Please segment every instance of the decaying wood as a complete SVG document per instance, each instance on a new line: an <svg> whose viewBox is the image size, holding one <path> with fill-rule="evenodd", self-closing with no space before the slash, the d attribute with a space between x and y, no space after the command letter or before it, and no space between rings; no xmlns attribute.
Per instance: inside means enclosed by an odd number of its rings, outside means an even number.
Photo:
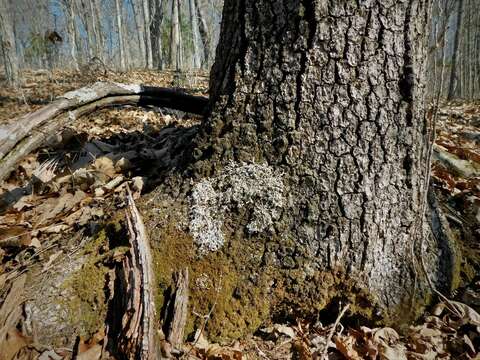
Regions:
<svg viewBox="0 0 480 360"><path fill-rule="evenodd" d="M122 286L125 292L119 292L118 296L125 297L123 304L123 315L121 323L121 332L118 336L118 341L115 345L122 354L129 359L158 359L158 347L156 335L155 322L154 294L153 290L154 280L152 266L152 258L146 231L140 214L134 202L131 192L127 186L127 199L128 205L126 215L130 244L131 245L129 254L122 262L122 272L121 276Z"/></svg>
<svg viewBox="0 0 480 360"><path fill-rule="evenodd" d="M179 348L183 344L184 334L188 311L188 302L189 292L188 288L189 278L188 269L186 268L177 273L175 294L173 306L173 315L170 324L168 324L167 339L173 348Z"/></svg>
<svg viewBox="0 0 480 360"><path fill-rule="evenodd" d="M19 160L44 144L51 134L56 134L58 130L84 115L105 107L122 105L155 106L166 107L196 114L204 114L208 101L207 97L193 96L177 90L157 87L98 82L91 86L67 93L52 103L37 111L25 115L5 126L0 128L0 181L5 179Z"/></svg>

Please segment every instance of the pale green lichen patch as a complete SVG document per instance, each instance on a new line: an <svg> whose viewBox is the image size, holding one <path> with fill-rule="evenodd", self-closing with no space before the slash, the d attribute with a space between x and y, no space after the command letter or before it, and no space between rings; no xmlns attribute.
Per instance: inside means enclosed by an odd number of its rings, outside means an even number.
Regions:
<svg viewBox="0 0 480 360"><path fill-rule="evenodd" d="M222 230L224 217L231 213L236 213L240 210L250 212L250 218L246 228L250 234L260 233L270 229L275 221L279 218L281 210L285 202L282 174L277 172L270 166L262 164L237 164L231 163L217 176L205 179L194 185L191 196L190 231L200 253L203 254L220 249L226 241Z"/></svg>

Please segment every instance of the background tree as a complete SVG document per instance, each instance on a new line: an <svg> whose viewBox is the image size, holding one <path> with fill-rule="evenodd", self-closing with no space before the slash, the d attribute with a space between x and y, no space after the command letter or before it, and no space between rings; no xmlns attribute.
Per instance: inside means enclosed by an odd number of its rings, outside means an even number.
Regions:
<svg viewBox="0 0 480 360"><path fill-rule="evenodd" d="M13 86L18 86L20 81L19 74L17 53L15 36L11 4L9 0L0 0L0 43L2 52L3 62L8 83Z"/></svg>

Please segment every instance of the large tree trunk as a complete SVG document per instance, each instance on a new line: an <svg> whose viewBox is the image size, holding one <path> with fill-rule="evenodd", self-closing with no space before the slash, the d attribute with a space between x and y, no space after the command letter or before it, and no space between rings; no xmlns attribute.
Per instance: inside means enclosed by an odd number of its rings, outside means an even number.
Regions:
<svg viewBox="0 0 480 360"><path fill-rule="evenodd" d="M172 220L171 212L158 205L150 227L163 255L158 260L162 268L179 267L186 263L192 268L192 284L214 284L192 292L192 307L205 314L214 302L215 314L207 326L212 336L239 336L243 331L254 330L265 317L272 314L293 316L314 314L338 299L352 303L351 310L372 318L381 317L390 321L405 321L416 312L429 290L416 257L423 248L423 262L434 284L447 286L451 275L444 275L451 249L438 260L439 246L427 233L427 226L422 222L427 186L429 124L425 115L424 96L428 0L359 2L331 0L299 1L227 0L224 5L221 37L211 78L210 96L212 112L196 138L190 172L195 180L186 210L189 236L178 235L179 229L161 217ZM190 243L196 250L195 255L186 255L185 245Z"/></svg>

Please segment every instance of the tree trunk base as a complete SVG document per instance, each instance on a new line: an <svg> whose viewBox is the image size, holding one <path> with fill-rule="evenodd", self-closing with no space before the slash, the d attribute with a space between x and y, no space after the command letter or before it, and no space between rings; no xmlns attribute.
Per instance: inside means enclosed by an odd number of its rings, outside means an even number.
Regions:
<svg viewBox="0 0 480 360"><path fill-rule="evenodd" d="M192 181L181 172L170 176L151 193L144 197L139 206L150 234L158 286L157 308L164 306L162 295L172 284L172 274L188 266L190 270L190 311L186 329L186 335L205 325L203 315L213 312L205 327L209 340L223 340L241 337L254 332L261 326L271 321L294 321L299 318L312 319L324 316L328 320L328 311L339 304L350 304L349 315L371 325L390 325L399 328L417 318L434 299L434 294L420 266L416 267L416 283L405 289L403 298L390 306L378 300L379 296L365 285L365 279L340 268L319 268L313 259L287 239L274 237L268 232L250 232L255 215L255 209L237 206L243 202L241 198L235 198L235 206L208 200L207 204L217 206L218 215L222 217L221 229L223 236L223 245L213 250L200 241L196 233L199 229L194 216L203 217L198 221L212 221L201 230L208 233L212 242L209 246L215 248L215 216L199 210L202 202L195 198L200 184L204 184L212 178ZM458 267L452 268L451 264L458 264L459 253L455 250L454 239L450 236L439 207L432 202L431 212L432 218L425 221L427 238L422 242L423 251L416 250L416 256L422 256L434 285L448 296L458 278ZM232 183L240 182L239 173L245 175L244 165L239 164L234 172L229 166L219 172L228 173L224 180ZM227 188L235 194L235 186L216 183L216 189ZM250 185L248 176L243 182ZM436 236L431 236L430 225ZM227 191L221 196L229 196ZM208 192L207 186L201 188ZM280 265L278 259L284 259Z"/></svg>

